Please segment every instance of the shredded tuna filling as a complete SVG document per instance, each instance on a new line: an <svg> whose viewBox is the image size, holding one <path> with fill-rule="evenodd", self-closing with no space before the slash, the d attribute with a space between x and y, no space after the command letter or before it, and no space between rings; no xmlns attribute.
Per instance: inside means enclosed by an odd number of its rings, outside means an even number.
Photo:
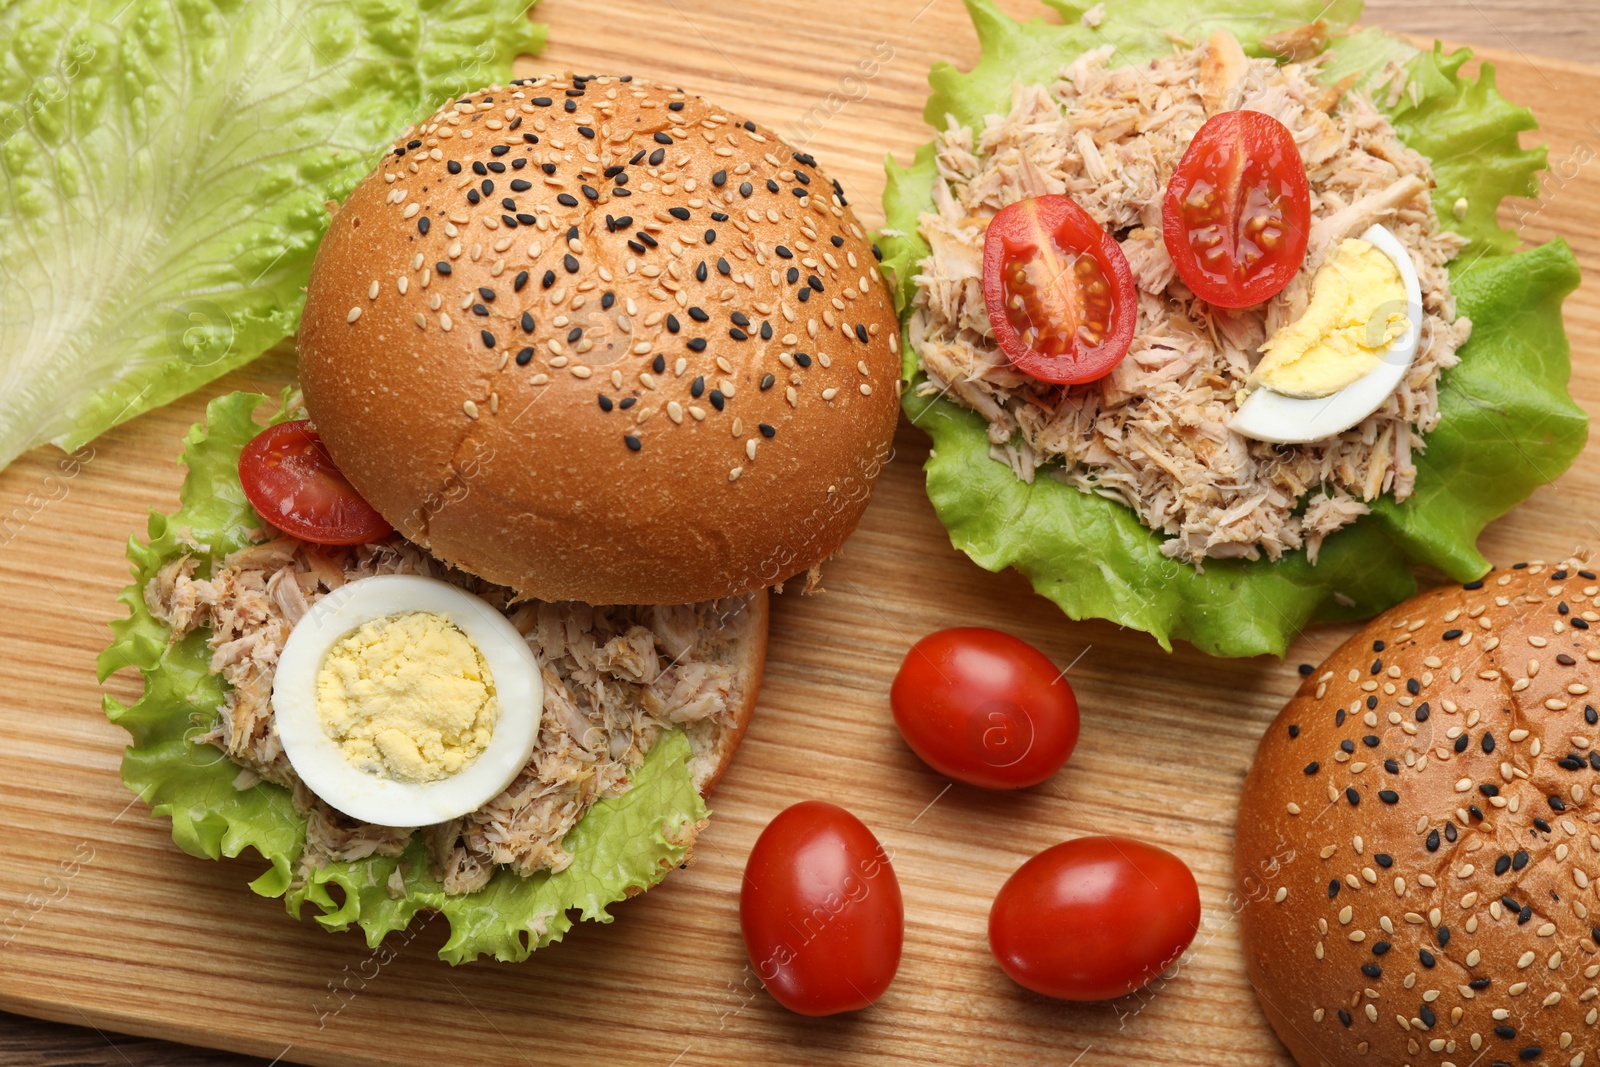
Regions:
<svg viewBox="0 0 1600 1067"><path fill-rule="evenodd" d="M436 873L449 893L470 893L484 886L499 864L524 874L563 869L574 860L561 841L595 801L626 792L630 778L663 730L681 725L695 742L707 743L732 722L740 703L739 682L719 621L742 608L742 601L670 607L599 607L526 601L512 605L510 591L447 569L403 539L350 549L325 548L283 537L234 552L207 579L198 577L200 556L187 555L165 566L145 587L145 598L155 616L171 625L174 641L198 627L210 628L211 669L230 683L220 720L196 741L214 745L241 767L241 788L263 779L288 787L309 827L301 874L331 862L402 854L414 831L355 823L312 795L295 776L274 728L270 699L276 661L292 628L318 598L350 581L381 574L416 574L448 580L500 607L529 643L542 668L545 704L537 744L528 766L505 791L476 813L422 831Z"/></svg>
<svg viewBox="0 0 1600 1067"><path fill-rule="evenodd" d="M1108 68L1112 47L1085 53L1048 86L1014 85L1009 113L989 117L981 134L954 122L937 139L936 210L919 221L932 253L920 263L909 337L927 377L922 392L948 395L988 420L991 454L1027 482L1044 474L1128 505L1145 525L1166 535L1163 553L1199 564L1207 557L1275 558L1303 546L1313 563L1325 536L1368 512L1368 502L1387 492L1402 501L1415 489L1415 455L1438 422L1437 378L1469 336L1471 323L1457 315L1445 268L1466 240L1437 226L1429 197L1433 181L1428 159L1406 147L1368 95L1315 81L1316 64L1247 59L1233 38L1221 33L1208 44L1143 66ZM1345 434L1306 445L1278 446L1247 439L1227 429L1264 340L1305 311L1315 270L1340 242L1381 221L1409 250L1420 280L1425 316L1418 353L1405 380L1380 409ZM1093 384L1065 387L1038 382L1014 370L994 341L982 293L982 252L987 219L1011 202L1050 193L1069 195L1120 240L1139 291L1138 327L1129 355L1109 376ZM1215 113L1242 108L1272 114L1293 132L1308 171L1313 221L1305 267L1283 292L1258 308L1232 312L1199 301L1177 276L1161 235L1162 203L1168 180L1198 128ZM1396 66L1382 90L1399 98L1405 73ZM1321 54L1320 39L1294 54Z"/></svg>

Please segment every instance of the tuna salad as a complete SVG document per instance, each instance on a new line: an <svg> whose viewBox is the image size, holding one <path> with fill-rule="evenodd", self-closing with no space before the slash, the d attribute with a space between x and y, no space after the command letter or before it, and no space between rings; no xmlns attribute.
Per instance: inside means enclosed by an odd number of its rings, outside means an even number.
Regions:
<svg viewBox="0 0 1600 1067"><path fill-rule="evenodd" d="M1201 567L1207 558L1275 558L1302 548L1314 563L1324 538L1367 512L1382 494L1403 501L1415 491L1416 457L1440 419L1437 383L1471 333L1471 323L1457 314L1446 267L1467 242L1438 226L1429 194L1435 183L1428 159L1405 145L1373 99L1346 82L1330 85L1319 79L1324 40L1311 28L1276 44L1291 60L1250 59L1227 33L1146 65L1114 66L1110 46L1083 54L1048 85L1015 85L1007 113L991 115L979 130L951 121L937 137L934 209L918 225L932 252L919 263L908 336L926 375L921 391L949 396L987 420L991 455L1027 481L1046 476L1123 503L1148 527L1164 535L1163 553ZM1252 387L1263 344L1306 314L1320 269L1376 223L1393 233L1414 267L1422 315L1414 356L1391 394L1350 429L1319 440L1287 445L1248 438L1228 427ZM997 211L1030 198L1064 194L1072 199L1120 246L1137 293L1137 321L1127 356L1099 381L1061 385L1023 372L999 349L984 292L985 234ZM1200 299L1179 274L1163 236L1163 200L1180 161L1207 119L1231 111L1264 112L1287 128L1303 162L1311 209L1303 265L1278 293L1255 305L1232 310ZM1409 87L1397 65L1377 90L1397 100Z"/></svg>
<svg viewBox="0 0 1600 1067"><path fill-rule="evenodd" d="M487 600L506 614L536 655L543 681L543 712L532 760L504 792L475 813L422 831L436 875L452 895L481 889L499 865L525 875L563 869L573 861L562 840L595 801L622 794L662 730L684 728L695 751L697 783L703 778L723 730L735 729L744 694L729 647L738 628L723 624L747 606L740 600L671 607L597 607L527 601L512 604L509 591L453 571L399 537L351 548L323 547L282 535L232 552L207 578L199 575L203 546L166 564L145 587L144 598L154 616L170 626L174 643L198 628L209 630L210 669L229 685L219 722L192 740L213 745L240 767L238 789L266 780L288 788L308 827L300 875L328 862L401 855L414 831L354 822L312 794L298 779L276 734L271 700L275 666L291 631L317 600L352 581L389 573L440 578Z"/></svg>

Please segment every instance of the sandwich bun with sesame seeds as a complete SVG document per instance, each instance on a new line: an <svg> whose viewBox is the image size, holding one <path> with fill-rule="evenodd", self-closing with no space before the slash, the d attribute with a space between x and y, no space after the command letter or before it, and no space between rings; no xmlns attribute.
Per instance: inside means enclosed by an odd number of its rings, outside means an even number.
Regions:
<svg viewBox="0 0 1600 1067"><path fill-rule="evenodd" d="M1241 935L1249 977L1276 1032L1301 1066L1600 1064L1600 751L1600 721L1591 691L1600 673L1600 577L1582 559L1558 564L1521 564L1467 585L1435 588L1380 616L1311 673L1265 735L1246 779L1238 819L1234 862Z"/></svg>
<svg viewBox="0 0 1600 1067"><path fill-rule="evenodd" d="M684 92L621 77L529 79L465 95L407 131L333 215L313 268L298 344L305 404L332 457L356 488L395 528L442 560L531 598L604 604L672 604L711 600L777 584L833 556L856 525L889 452L898 411L899 326L868 235L816 161L755 124Z"/></svg>

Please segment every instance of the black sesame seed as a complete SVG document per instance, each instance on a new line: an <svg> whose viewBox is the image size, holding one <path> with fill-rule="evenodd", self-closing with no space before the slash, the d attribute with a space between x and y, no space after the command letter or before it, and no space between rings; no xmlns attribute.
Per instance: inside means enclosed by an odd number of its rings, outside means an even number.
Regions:
<svg viewBox="0 0 1600 1067"><path fill-rule="evenodd" d="M1478 786L1480 793L1486 797L1493 797L1499 795L1499 787L1491 783L1485 783Z"/></svg>
<svg viewBox="0 0 1600 1067"><path fill-rule="evenodd" d="M708 274L706 262L702 261L697 264L695 274L697 281L703 282L707 280Z"/></svg>
<svg viewBox="0 0 1600 1067"><path fill-rule="evenodd" d="M1381 977L1382 971L1380 966L1373 963L1361 964L1361 972L1369 978L1377 979Z"/></svg>
<svg viewBox="0 0 1600 1067"><path fill-rule="evenodd" d="M519 115L510 122L507 127L509 131L514 131L520 128L523 120L522 116Z"/></svg>
<svg viewBox="0 0 1600 1067"><path fill-rule="evenodd" d="M1393 865L1393 858L1389 854L1383 853L1376 853L1374 856L1375 861L1382 867L1386 869Z"/></svg>
<svg viewBox="0 0 1600 1067"><path fill-rule="evenodd" d="M1424 702L1417 708L1414 716L1417 722L1425 722L1428 720L1431 710L1429 702Z"/></svg>
<svg viewBox="0 0 1600 1067"><path fill-rule="evenodd" d="M730 316L730 321L741 327L748 327L750 324L750 320L744 313L735 311Z"/></svg>
<svg viewBox="0 0 1600 1067"><path fill-rule="evenodd" d="M484 163L480 161L473 161L472 166L473 173L480 176L487 176L488 170Z"/></svg>
<svg viewBox="0 0 1600 1067"><path fill-rule="evenodd" d="M503 156L509 151L509 146L504 144L499 144L491 147L491 154L496 157Z"/></svg>
<svg viewBox="0 0 1600 1067"><path fill-rule="evenodd" d="M1399 795L1396 791L1387 789L1379 791L1378 795L1383 802L1387 804L1396 804L1400 800Z"/></svg>
<svg viewBox="0 0 1600 1067"><path fill-rule="evenodd" d="M1362 740L1365 745L1370 748L1376 748L1380 743L1380 738L1376 735L1364 735Z"/></svg>
<svg viewBox="0 0 1600 1067"><path fill-rule="evenodd" d="M1530 854L1525 850L1520 850L1512 857L1511 866L1514 871L1520 871L1526 867L1530 860Z"/></svg>
<svg viewBox="0 0 1600 1067"><path fill-rule="evenodd" d="M1381 673L1383 666L1382 660L1379 659L1374 661L1370 668L1370 674L1375 675Z"/></svg>
<svg viewBox="0 0 1600 1067"><path fill-rule="evenodd" d="M451 160L447 162L447 169L450 174L455 175L461 173L462 167L460 162L456 160Z"/></svg>
<svg viewBox="0 0 1600 1067"><path fill-rule="evenodd" d="M687 313L695 322L705 322L709 321L709 315L704 310L697 306L692 306L687 309Z"/></svg>
<svg viewBox="0 0 1600 1067"><path fill-rule="evenodd" d="M1443 948L1447 947L1450 940L1451 934L1450 929L1446 926L1440 926L1436 933L1436 940L1439 947Z"/></svg>
<svg viewBox="0 0 1600 1067"><path fill-rule="evenodd" d="M647 150L645 149L640 149L629 161L629 165L637 165L645 158Z"/></svg>
<svg viewBox="0 0 1600 1067"><path fill-rule="evenodd" d="M681 111L684 106L684 101L673 101L668 106L670 111Z"/></svg>
<svg viewBox="0 0 1600 1067"><path fill-rule="evenodd" d="M471 308L474 314L481 316L488 316L489 312L488 308L481 303L474 303Z"/></svg>
<svg viewBox="0 0 1600 1067"><path fill-rule="evenodd" d="M651 248L658 247L659 243L653 236L642 230L635 233L637 240Z"/></svg>
<svg viewBox="0 0 1600 1067"><path fill-rule="evenodd" d="M1406 686L1408 693L1414 696L1420 694L1420 684L1417 679L1413 678L1407 681Z"/></svg>
<svg viewBox="0 0 1600 1067"><path fill-rule="evenodd" d="M1419 1017L1426 1028L1431 1028L1436 1024L1437 1020L1434 1011L1425 1003L1419 1007Z"/></svg>
<svg viewBox="0 0 1600 1067"><path fill-rule="evenodd" d="M627 447L633 451L638 451L642 448L642 443L638 437L633 435L625 435L624 440Z"/></svg>
<svg viewBox="0 0 1600 1067"><path fill-rule="evenodd" d="M1458 834L1456 827L1453 823L1447 823L1444 829L1444 835L1447 841L1452 843L1457 840Z"/></svg>
<svg viewBox="0 0 1600 1067"><path fill-rule="evenodd" d="M788 283L793 284L797 282L799 278L799 273L798 268L790 267L786 274L786 279Z"/></svg>
<svg viewBox="0 0 1600 1067"><path fill-rule="evenodd" d="M657 354L652 362L652 368L655 373L660 374L665 372L666 366L665 355Z"/></svg>
<svg viewBox="0 0 1600 1067"><path fill-rule="evenodd" d="M725 258L720 257L717 261L717 268L719 273L725 276L731 274L731 266Z"/></svg>
<svg viewBox="0 0 1600 1067"><path fill-rule="evenodd" d="M603 394L599 394L598 399L598 404L602 411L609 412L613 410L614 404L611 398Z"/></svg>
<svg viewBox="0 0 1600 1067"><path fill-rule="evenodd" d="M1588 622L1582 618L1574 617L1569 620L1572 627L1581 630L1587 630L1590 628Z"/></svg>
<svg viewBox="0 0 1600 1067"><path fill-rule="evenodd" d="M536 134L530 133L523 133L522 138L525 143L537 145L539 142L539 138ZM516 166L523 161L519 160L513 163L513 166Z"/></svg>
<svg viewBox="0 0 1600 1067"><path fill-rule="evenodd" d="M692 216L688 209L681 207L673 207L668 209L668 213L674 218L680 221L686 221Z"/></svg>
<svg viewBox="0 0 1600 1067"><path fill-rule="evenodd" d="M1436 852L1440 846L1440 836L1438 830L1431 830L1427 836L1426 841L1426 846L1428 852Z"/></svg>
<svg viewBox="0 0 1600 1067"><path fill-rule="evenodd" d="M809 185L811 179L809 175L797 168L794 172L795 177L797 181L804 185Z"/></svg>
<svg viewBox="0 0 1600 1067"><path fill-rule="evenodd" d="M567 207L577 207L579 202L576 197L566 193L562 193L557 196L558 203Z"/></svg>
<svg viewBox="0 0 1600 1067"><path fill-rule="evenodd" d="M496 341L494 335L487 330L481 330L480 336L485 348L492 349L496 347Z"/></svg>
<svg viewBox="0 0 1600 1067"><path fill-rule="evenodd" d="M1484 817L1480 808L1476 804L1468 805L1468 813L1472 819L1481 821Z"/></svg>
<svg viewBox="0 0 1600 1067"><path fill-rule="evenodd" d="M1347 787L1345 791L1345 795L1349 803L1353 806L1358 806L1360 802L1360 793L1353 787Z"/></svg>
<svg viewBox="0 0 1600 1067"><path fill-rule="evenodd" d="M712 182L714 186L719 187L723 186L726 182L727 178L726 170L719 170L712 175Z"/></svg>
<svg viewBox="0 0 1600 1067"><path fill-rule="evenodd" d="M1398 761L1391 758L1384 761L1385 770L1389 773L1394 774L1398 774L1400 770Z"/></svg>
<svg viewBox="0 0 1600 1067"><path fill-rule="evenodd" d="M1304 773L1308 776L1313 776L1319 772L1321 763L1314 761L1305 766Z"/></svg>
<svg viewBox="0 0 1600 1067"><path fill-rule="evenodd" d="M1435 957L1427 950L1424 949L1419 951L1419 959L1423 966L1430 969L1434 967L1436 962Z"/></svg>
<svg viewBox="0 0 1600 1067"><path fill-rule="evenodd" d="M780 188L778 184L775 180L768 178L765 184L767 189L770 193L776 193L780 191Z"/></svg>
<svg viewBox="0 0 1600 1067"><path fill-rule="evenodd" d="M717 235L715 229L707 229L704 234L704 242L709 245L714 243Z"/></svg>
<svg viewBox="0 0 1600 1067"><path fill-rule="evenodd" d="M567 99L564 103L563 107L566 112L573 113L578 109L574 99ZM575 91L573 90L567 90L567 96L575 95ZM581 91L577 91L576 95L583 95Z"/></svg>
<svg viewBox="0 0 1600 1067"><path fill-rule="evenodd" d="M634 406L637 402L637 397L629 397L622 400L618 403L619 408L626 410Z"/></svg>
<svg viewBox="0 0 1600 1067"><path fill-rule="evenodd" d="M406 143L406 148L409 150L413 150L422 146L422 142L419 140L412 140Z"/></svg>
<svg viewBox="0 0 1600 1067"><path fill-rule="evenodd" d="M854 331L855 335L862 344L869 343L869 332L867 327L863 324L856 324Z"/></svg>
<svg viewBox="0 0 1600 1067"><path fill-rule="evenodd" d="M1511 863L1511 857L1503 854L1496 859L1494 866L1494 871L1497 876L1503 875L1510 869Z"/></svg>
<svg viewBox="0 0 1600 1067"><path fill-rule="evenodd" d="M518 157L512 161L512 168L515 170L519 170L524 168L528 161L526 157Z"/></svg>
<svg viewBox="0 0 1600 1067"><path fill-rule="evenodd" d="M753 193L753 186L748 182L743 182L739 187L739 191L742 196L746 198L750 197Z"/></svg>
<svg viewBox="0 0 1600 1067"><path fill-rule="evenodd" d="M1335 717L1335 722L1336 726L1342 726L1345 721L1346 717L1345 709L1341 708L1336 710Z"/></svg>
<svg viewBox="0 0 1600 1067"><path fill-rule="evenodd" d="M520 271L516 276L513 283L513 288L514 292L520 292L525 286L529 279L529 273L526 271Z"/></svg>
<svg viewBox="0 0 1600 1067"><path fill-rule="evenodd" d="M1355 745L1353 741L1349 739L1345 739L1340 742L1340 749L1347 754L1353 754L1355 750Z"/></svg>
<svg viewBox="0 0 1600 1067"><path fill-rule="evenodd" d="M557 169L555 163L548 163L541 164L541 170L548 175L554 175Z"/></svg>
<svg viewBox="0 0 1600 1067"><path fill-rule="evenodd" d="M517 217L502 214L501 219L502 224L511 229L517 228L518 222ZM527 217L532 218L532 216Z"/></svg>
<svg viewBox="0 0 1600 1067"><path fill-rule="evenodd" d="M555 284L556 276L553 270L547 270L541 278L541 287L544 289L549 289Z"/></svg>
<svg viewBox="0 0 1600 1067"><path fill-rule="evenodd" d="M615 303L615 294L611 291L606 291L601 298L601 305L602 309L610 309Z"/></svg>
<svg viewBox="0 0 1600 1067"><path fill-rule="evenodd" d="M793 252L785 246L780 244L775 247L775 251L778 256L785 259L793 259Z"/></svg>
<svg viewBox="0 0 1600 1067"><path fill-rule="evenodd" d="M725 404L725 398L722 392L716 388L709 391L708 398L715 409L719 411L724 410Z"/></svg>
<svg viewBox="0 0 1600 1067"><path fill-rule="evenodd" d="M758 428L763 437L772 438L776 435L776 428L769 424L765 423L759 423Z"/></svg>
<svg viewBox="0 0 1600 1067"><path fill-rule="evenodd" d="M741 329L735 327L729 329L729 337L737 341L742 341L747 340L749 336L747 332Z"/></svg>
<svg viewBox="0 0 1600 1067"><path fill-rule="evenodd" d="M1378 706L1378 698L1375 696L1369 696L1366 700L1366 706L1369 710L1374 709Z"/></svg>
<svg viewBox="0 0 1600 1067"><path fill-rule="evenodd" d="M534 106L547 107L551 106L553 102L550 97L535 97L530 101Z"/></svg>
<svg viewBox="0 0 1600 1067"><path fill-rule="evenodd" d="M705 390L705 381L703 376L698 376L692 382L690 388L691 396L695 398L702 396Z"/></svg>
<svg viewBox="0 0 1600 1067"><path fill-rule="evenodd" d="M521 327L525 333L532 333L535 328L535 319L531 313L526 311L522 314L520 323Z"/></svg>
<svg viewBox="0 0 1600 1067"><path fill-rule="evenodd" d="M1442 640L1449 641L1455 640L1462 636L1463 630L1456 628L1445 631L1442 636Z"/></svg>
<svg viewBox="0 0 1600 1067"><path fill-rule="evenodd" d="M435 265L435 269L438 274L446 276L450 275L452 271L451 265L445 261L440 261Z"/></svg>
<svg viewBox="0 0 1600 1067"><path fill-rule="evenodd" d="M655 166L659 165L663 162L665 155L664 149L657 149L648 156L648 161L651 166Z"/></svg>
<svg viewBox="0 0 1600 1067"><path fill-rule="evenodd" d="M681 328L681 323L674 315L668 314L665 321L668 331L675 334L679 332Z"/></svg>
<svg viewBox="0 0 1600 1067"><path fill-rule="evenodd" d="M1345 1009L1341 1008L1337 1010L1337 1015L1343 1025L1347 1028L1351 1027L1352 1023L1352 1015Z"/></svg>
<svg viewBox="0 0 1600 1067"><path fill-rule="evenodd" d="M423 215L418 218L417 226L418 230L421 235L427 235L431 227L429 216Z"/></svg>
<svg viewBox="0 0 1600 1067"><path fill-rule="evenodd" d="M1470 735L1465 733L1457 737L1453 745L1455 753L1461 753L1465 751L1470 743Z"/></svg>
<svg viewBox="0 0 1600 1067"><path fill-rule="evenodd" d="M809 287L819 293L821 293L825 291L821 281L814 273L807 277Z"/></svg>
<svg viewBox="0 0 1600 1067"><path fill-rule="evenodd" d="M575 327L569 331L567 338L567 343L576 343L582 338L582 327Z"/></svg>
<svg viewBox="0 0 1600 1067"><path fill-rule="evenodd" d="M516 356L516 363L520 366L525 366L532 360L534 353L534 348L527 347L520 350Z"/></svg>
<svg viewBox="0 0 1600 1067"><path fill-rule="evenodd" d="M1564 801L1561 797L1552 794L1548 799L1549 807L1558 813L1566 811L1566 805Z"/></svg>
<svg viewBox="0 0 1600 1067"><path fill-rule="evenodd" d="M599 196L599 192L593 187L587 184L581 184L580 188L586 198L592 201L597 200Z"/></svg>
<svg viewBox="0 0 1600 1067"><path fill-rule="evenodd" d="M564 255L563 262L564 267L568 273L577 273L580 268L579 262L576 257L569 253Z"/></svg>
<svg viewBox="0 0 1600 1067"><path fill-rule="evenodd" d="M1330 880L1328 887L1328 898L1331 900L1337 898L1342 888L1342 884L1338 878Z"/></svg>
<svg viewBox="0 0 1600 1067"><path fill-rule="evenodd" d="M1513 1039L1516 1035L1516 1030L1510 1026L1501 1024L1494 1027L1494 1032L1497 1037L1508 1040Z"/></svg>
<svg viewBox="0 0 1600 1067"><path fill-rule="evenodd" d="M468 202L475 205L479 203L481 199L478 189L469 189L466 194L466 198Z"/></svg>
<svg viewBox="0 0 1600 1067"><path fill-rule="evenodd" d="M1525 1061L1531 1061L1542 1055L1543 1050L1541 1046L1534 1045L1522 1048L1518 1053L1519 1059Z"/></svg>
<svg viewBox="0 0 1600 1067"><path fill-rule="evenodd" d="M1517 921L1518 925L1523 925L1530 921L1533 916L1533 909L1531 905L1524 905L1518 915Z"/></svg>
<svg viewBox="0 0 1600 1067"><path fill-rule="evenodd" d="M796 362L802 369L809 369L812 365L813 360L809 354L802 352L795 352L794 357Z"/></svg>
<svg viewBox="0 0 1600 1067"><path fill-rule="evenodd" d="M1491 732L1485 732L1481 740L1481 745L1482 751L1486 754L1494 753L1495 747L1495 742Z"/></svg>
<svg viewBox="0 0 1600 1067"><path fill-rule="evenodd" d="M1482 589L1484 586L1484 581L1482 579L1470 582L1463 584L1463 590L1473 591Z"/></svg>
<svg viewBox="0 0 1600 1067"><path fill-rule="evenodd" d="M1551 574L1552 579L1558 581L1565 580L1568 576L1567 570L1563 568L1555 571Z"/></svg>
<svg viewBox="0 0 1600 1067"><path fill-rule="evenodd" d="M770 389L775 383L775 376L770 373L763 375L759 388L763 391Z"/></svg>
<svg viewBox="0 0 1600 1067"><path fill-rule="evenodd" d="M671 145L675 142L667 133L657 131L653 136L654 141L659 144L666 145Z"/></svg>
<svg viewBox="0 0 1600 1067"><path fill-rule="evenodd" d="M595 131L591 127L579 125L577 129L581 136L587 139L594 139L595 135Z"/></svg>
<svg viewBox="0 0 1600 1067"><path fill-rule="evenodd" d="M711 216L712 220L719 223L729 221L730 217L728 214L720 211L712 211Z"/></svg>

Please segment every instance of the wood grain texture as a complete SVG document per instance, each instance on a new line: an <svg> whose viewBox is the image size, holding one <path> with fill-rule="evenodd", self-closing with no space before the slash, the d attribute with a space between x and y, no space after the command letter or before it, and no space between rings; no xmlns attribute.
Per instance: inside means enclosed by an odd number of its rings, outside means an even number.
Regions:
<svg viewBox="0 0 1600 1067"><path fill-rule="evenodd" d="M618 923L577 928L563 944L516 968L482 962L452 970L434 959L443 923L390 939L397 958L381 968L356 935L331 936L244 889L260 862L188 859L117 779L124 735L102 718L92 668L127 573L121 546L151 506L171 510L181 473L171 459L206 398L230 388L277 389L294 374L286 348L195 396L105 435L75 477L61 478L55 453L33 452L0 475L0 516L13 515L0 555L0 839L8 845L0 873L0 1008L66 1022L317 1064L435 1063L879 1063L1286 1064L1245 983L1227 892L1234 801L1259 733L1293 688L1293 662L1319 660L1349 631L1324 627L1302 636L1287 661L1213 661L1184 646L1167 656L1145 635L1065 620L1015 575L987 575L951 548L920 488L926 440L908 428L859 533L826 575L827 596L777 598L767 684L744 748L720 788L695 866L618 911ZM551 47L534 69L625 70L690 87L781 131L810 128L806 143L874 224L886 150L903 159L925 136L919 114L932 61L972 62L977 47L958 0L884 0L869 9L843 1L716 3L704 0L545 1ZM814 796L848 803L892 850L907 904L906 956L896 983L877 1006L848 1019L802 1020L774 1006L747 970L735 917L741 863L761 826L787 804ZM982 936L988 904L1002 880L1026 855L1070 836L1111 830L1165 843L1191 863L1201 884L1205 925L1178 977L1154 991L1109 1005L1069 1006L1022 993L993 966ZM1031 640L1070 671L1084 711L1084 738L1070 767L1048 783L1009 797L949 787L905 750L887 713L886 690L906 648L920 634L955 623L1000 626ZM1600 266L1600 166L1579 164L1600 141L1600 71L1515 52L1587 56L1588 5L1480 0L1418 4L1375 4L1375 22L1497 46L1503 91L1537 110L1558 171L1540 202L1507 209L1532 242L1563 234L1576 250L1591 288ZM1484 546L1493 558L1555 557L1600 539L1591 508L1600 495L1600 453L1592 447L1569 475L1489 530ZM0 1016L0 1064L245 1063L207 1055ZM1600 411L1600 296L1585 288L1567 306L1577 365L1572 389L1590 412ZM881 39L895 50L863 90L845 80ZM136 680L118 676L107 689L125 701L137 693ZM829 93L862 97L832 112Z"/></svg>

